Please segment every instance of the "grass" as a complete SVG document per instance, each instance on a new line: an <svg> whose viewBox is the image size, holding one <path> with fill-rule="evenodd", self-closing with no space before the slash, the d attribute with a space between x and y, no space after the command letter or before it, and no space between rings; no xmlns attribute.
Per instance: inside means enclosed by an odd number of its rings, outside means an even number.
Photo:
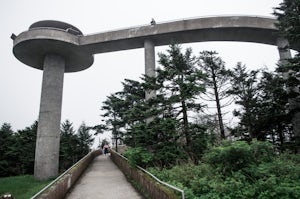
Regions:
<svg viewBox="0 0 300 199"><path fill-rule="evenodd" d="M36 181L32 175L24 175L22 176L6 177L0 178L0 196L3 194L8 193L12 194L15 199L27 199L31 197L41 190L44 187L52 181L54 179L52 179L45 181Z"/></svg>

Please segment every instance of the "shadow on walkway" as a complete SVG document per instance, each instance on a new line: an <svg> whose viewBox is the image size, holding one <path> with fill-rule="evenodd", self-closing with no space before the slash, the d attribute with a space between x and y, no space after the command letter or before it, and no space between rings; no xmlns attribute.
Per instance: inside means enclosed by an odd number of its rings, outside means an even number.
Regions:
<svg viewBox="0 0 300 199"><path fill-rule="evenodd" d="M75 185L67 195L65 199L83 199L81 198L90 199L99 199L103 198L116 199L144 199L133 187L127 180L124 175L115 164L114 164L109 156L99 155L101 156L96 157L79 179Z"/></svg>

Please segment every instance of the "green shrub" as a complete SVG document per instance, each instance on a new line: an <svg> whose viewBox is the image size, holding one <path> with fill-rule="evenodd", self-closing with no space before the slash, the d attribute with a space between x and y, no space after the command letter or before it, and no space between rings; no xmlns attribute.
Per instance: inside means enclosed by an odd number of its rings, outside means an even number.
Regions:
<svg viewBox="0 0 300 199"><path fill-rule="evenodd" d="M250 147L246 142L242 141L238 141L230 144L226 143L222 146L217 147L213 148L207 153L204 156L204 160L209 164L220 170L218 171L225 175L230 175L231 172L237 171L248 166L254 162L254 159L253 154Z"/></svg>
<svg viewBox="0 0 300 199"><path fill-rule="evenodd" d="M264 162L269 162L273 160L275 156L274 150L274 146L270 143L268 142L264 142L253 140L255 141L252 141L250 145L249 145L251 149L251 152L253 156L253 161L257 164Z"/></svg>
<svg viewBox="0 0 300 199"><path fill-rule="evenodd" d="M127 156L130 165L134 167L137 166L145 167L146 165L152 161L153 155L144 149L145 148L139 147L135 147L137 148L129 148L124 154L126 158Z"/></svg>
<svg viewBox="0 0 300 199"><path fill-rule="evenodd" d="M225 175L229 175L233 172L246 168L252 165L257 165L263 162L269 162L273 160L275 156L273 147L270 143L264 142L254 141L250 144L244 141L239 141L231 142L225 141L221 146L213 148L205 154L203 160L216 168L218 168L220 172Z"/></svg>
<svg viewBox="0 0 300 199"><path fill-rule="evenodd" d="M179 165L175 166L170 169L164 169L160 170L155 168L149 168L148 170L159 178L163 179L168 182L172 181L179 182L181 183L183 187L187 187L191 186L191 183L194 178L198 178L200 176L204 173L208 174L210 172L210 168L207 165L201 164L197 166L192 164L188 164L184 165Z"/></svg>
<svg viewBox="0 0 300 199"><path fill-rule="evenodd" d="M225 142L221 146L210 149L204 156L203 161L197 165L189 164L177 166L170 169L160 169L151 168L150 171L160 178L160 179L185 190L185 199L216 199L233 198L246 199L250 198L267 199L271 198L280 199L293 199L300 198L300 156L286 153L275 155L272 145L268 143L255 141L249 144L241 141L236 142Z"/></svg>

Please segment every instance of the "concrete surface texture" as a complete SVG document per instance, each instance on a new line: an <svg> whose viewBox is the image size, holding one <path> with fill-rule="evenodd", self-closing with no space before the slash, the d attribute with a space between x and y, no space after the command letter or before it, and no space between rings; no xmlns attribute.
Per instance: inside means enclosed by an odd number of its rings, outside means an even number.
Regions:
<svg viewBox="0 0 300 199"><path fill-rule="evenodd" d="M74 72L83 70L91 66L93 62L93 55L85 53L82 49L78 47L78 37L82 35L82 32L74 26L63 22L55 21L40 21L31 25L28 31L23 32L16 37L12 37L14 44L13 52L16 58L25 64L35 68L43 70L43 77L41 98L37 138L34 175L36 179L41 180L48 179L57 175L58 172L60 133L60 127L63 87L64 72Z"/></svg>
<svg viewBox="0 0 300 199"><path fill-rule="evenodd" d="M275 27L276 19L256 16L217 16L213 17L203 17L191 19L186 19L175 21L162 23L158 23L155 25L147 25L113 31L87 35L79 38L80 47L84 48L92 54L139 48L144 48L144 41L147 39L151 40L155 46L168 45L172 42L181 43L187 43L209 41L237 41L263 43L264 44L276 45L276 42L278 29Z"/></svg>
<svg viewBox="0 0 300 199"><path fill-rule="evenodd" d="M145 60L145 74L150 77L155 77L155 48L154 43L150 40L145 40L144 46ZM145 91L145 99L148 100L151 98L153 98L156 96L156 92L154 91Z"/></svg>
<svg viewBox="0 0 300 199"><path fill-rule="evenodd" d="M57 54L61 56L65 59L65 72L76 72L87 69L93 64L94 58L92 54L86 52L85 49L79 47L79 38L82 34L79 29L69 24L63 22L55 21L42 21L34 23L30 26L29 30L21 33L13 40L14 43L13 52L16 58L23 63L27 65L39 69L43 71L44 57L49 54Z"/></svg>
<svg viewBox="0 0 300 199"><path fill-rule="evenodd" d="M106 156L102 155L95 158L91 164L79 179L78 181L68 194L67 193L66 199L83 199L81 198L90 199L107 199L105 198L114 199L141 199L143 198L134 188L127 180L124 175L112 161L108 155Z"/></svg>
<svg viewBox="0 0 300 199"><path fill-rule="evenodd" d="M35 155L35 164L34 175L36 179L41 180L47 179L50 177L54 177L58 175L59 155L60 131L61 112L63 89L63 81L64 77L65 61L63 57L56 55L48 55L45 57L44 66L42 88L38 129L36 146Z"/></svg>

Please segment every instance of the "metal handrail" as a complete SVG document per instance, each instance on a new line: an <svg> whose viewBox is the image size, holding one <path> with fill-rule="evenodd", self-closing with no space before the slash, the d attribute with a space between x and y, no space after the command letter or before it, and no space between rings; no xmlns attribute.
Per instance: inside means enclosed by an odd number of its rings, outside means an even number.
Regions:
<svg viewBox="0 0 300 199"><path fill-rule="evenodd" d="M76 163L67 170L64 172L50 183L37 193L29 199L35 199L47 189L50 187L65 175L72 169L78 165L80 163L86 158L90 155L90 153L94 152L92 151L82 158Z"/></svg>
<svg viewBox="0 0 300 199"><path fill-rule="evenodd" d="M138 169L144 172L160 183L176 191L181 192L182 199L186 199L185 198L184 190L178 188L163 181L162 181L155 176L151 173L143 168L139 166L137 166ZM117 152L113 150L114 152L115 153L122 158L128 161L128 159L122 155Z"/></svg>

